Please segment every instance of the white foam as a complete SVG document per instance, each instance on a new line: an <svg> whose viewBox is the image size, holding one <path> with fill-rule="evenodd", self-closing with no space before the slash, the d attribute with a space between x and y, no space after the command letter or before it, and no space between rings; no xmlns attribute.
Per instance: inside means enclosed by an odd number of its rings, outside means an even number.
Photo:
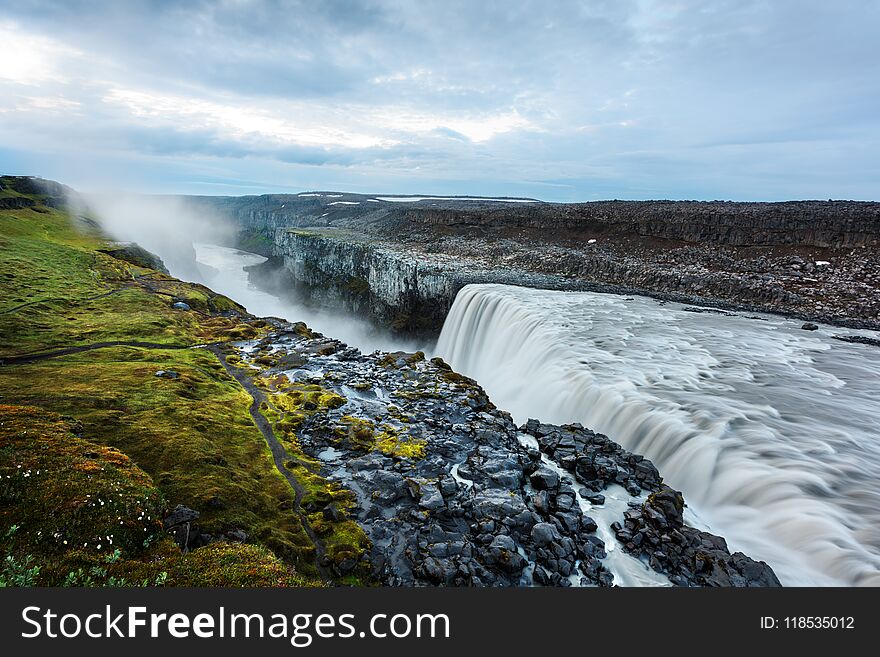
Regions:
<svg viewBox="0 0 880 657"><path fill-rule="evenodd" d="M764 321L684 311L680 304L659 304L653 299L588 293L565 293L497 285L468 285L460 291L447 318L436 351L457 370L480 381L496 404L512 412L519 422L533 416L549 422L577 421L650 458L670 485L682 490L697 516L735 549L770 563L784 584L845 585L880 584L880 395L875 394L880 375L880 355L875 348L831 339L839 331L825 326L814 332L801 331L799 322L766 315Z"/></svg>

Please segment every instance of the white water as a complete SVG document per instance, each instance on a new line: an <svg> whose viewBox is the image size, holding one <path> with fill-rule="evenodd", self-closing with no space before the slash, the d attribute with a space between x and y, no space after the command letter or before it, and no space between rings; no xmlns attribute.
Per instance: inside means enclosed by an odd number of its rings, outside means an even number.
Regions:
<svg viewBox="0 0 880 657"><path fill-rule="evenodd" d="M424 347L414 344L407 344L375 328L367 322L350 316L318 310L284 300L262 291L250 284L244 267L262 263L266 258L256 254L211 244L194 243L197 263L209 267L204 272L201 281L215 291L225 295L244 306L253 315L278 317L292 322L303 321L312 329L332 338L338 339L367 353L377 350L390 351L405 349L413 351Z"/></svg>
<svg viewBox="0 0 880 657"><path fill-rule="evenodd" d="M437 350L455 369L480 381L496 404L512 412L519 422L533 416L547 422L578 421L651 458L669 484L682 490L698 519L726 538L731 548L768 562L786 585L880 585L880 349L831 339L841 333L879 336L870 332L824 327L810 333L799 328L801 322L767 315L762 320L682 311L682 305L614 295L546 291L499 285L469 285L459 293L444 326Z"/></svg>

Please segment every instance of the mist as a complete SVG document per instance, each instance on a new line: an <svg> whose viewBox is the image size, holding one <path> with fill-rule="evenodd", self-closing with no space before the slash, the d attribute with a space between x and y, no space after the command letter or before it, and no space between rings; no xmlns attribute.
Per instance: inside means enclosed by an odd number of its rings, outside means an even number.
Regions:
<svg viewBox="0 0 880 657"><path fill-rule="evenodd" d="M204 243L195 243L195 252L200 268L209 273L203 283L245 305L248 311L256 315L279 317L292 321L303 321L312 329L369 353L376 350L387 351L401 350L406 351L427 350L426 345L397 337L363 319L344 313L305 305L296 301L294 290L289 291L292 298L283 298L259 289L252 284L245 268L265 262L265 257L233 248Z"/></svg>
<svg viewBox="0 0 880 657"><path fill-rule="evenodd" d="M105 194L84 196L90 211L109 235L119 241L134 242L161 258L172 275L183 280L205 283L206 272L199 269L193 245L197 242L220 244L232 243L235 233L235 227L227 221L193 207L183 198L167 196L152 196L128 194L110 195Z"/></svg>
<svg viewBox="0 0 880 657"><path fill-rule="evenodd" d="M431 345L399 338L361 318L337 311L311 307L297 301L294 289L282 297L259 289L251 283L245 267L263 263L266 257L232 248L236 240L237 228L232 222L201 207L195 207L185 199L171 196L111 195L84 196L89 212L112 238L124 242L134 242L161 258L171 275L179 279L202 284L236 301L254 315L276 317L293 322L303 321L312 329L368 353L376 350L389 351L429 351Z"/></svg>

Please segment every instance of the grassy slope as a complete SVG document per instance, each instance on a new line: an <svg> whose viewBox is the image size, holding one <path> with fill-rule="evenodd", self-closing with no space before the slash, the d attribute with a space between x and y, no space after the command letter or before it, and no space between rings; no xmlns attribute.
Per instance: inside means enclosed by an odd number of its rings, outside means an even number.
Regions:
<svg viewBox="0 0 880 657"><path fill-rule="evenodd" d="M88 441L121 450L146 472L169 505L184 504L202 512L201 529L212 532L243 528L252 539L311 576L313 548L290 507L292 496L288 484L274 468L263 439L248 414L249 398L210 353L199 350L152 350L121 347L88 352L31 364L0 367L0 402L12 405L34 405L80 419ZM137 341L180 346L255 336L263 323L218 312L237 308L233 302L200 286L183 283L96 251L105 245L99 233L78 230L66 213L37 205L35 209L0 210L0 358L102 341ZM254 547L214 546L189 563L205 562L204 583L219 583L209 555L233 561L235 551L249 550L254 564L274 568L274 557ZM29 547L38 556L44 552L24 522L17 535L28 535ZM153 376L159 368L179 372L178 380ZM182 311L170 307L175 299L185 299L194 310ZM7 407L0 415L3 422L10 412ZM185 581L198 584L192 573Z"/></svg>
<svg viewBox="0 0 880 657"><path fill-rule="evenodd" d="M0 574L0 582L19 571L29 571L31 584L52 585L114 584L118 585L165 584L192 586L217 584L251 586L300 585L308 582L295 574L270 552L258 546L218 544L183 555L163 531L159 519L165 500L149 476L118 450L100 446L75 434L83 430L80 424L41 409L16 406L0 406L0 521L3 527L0 543L6 555L6 566Z"/></svg>

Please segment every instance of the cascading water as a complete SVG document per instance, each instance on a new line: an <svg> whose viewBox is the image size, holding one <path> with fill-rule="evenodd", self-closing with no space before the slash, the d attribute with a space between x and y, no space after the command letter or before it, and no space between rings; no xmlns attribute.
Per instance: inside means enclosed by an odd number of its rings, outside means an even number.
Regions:
<svg viewBox="0 0 880 657"><path fill-rule="evenodd" d="M880 354L876 347L833 340L832 335L853 331L823 327L810 333L799 328L800 322L769 316L754 318L685 311L683 306L640 297L538 290L501 285L470 285L460 290L443 328L436 351L455 369L480 381L495 403L511 412L519 422L531 416L551 423L577 421L652 459L669 484L682 490L698 516L735 549L769 562L785 585L880 585Z"/></svg>

